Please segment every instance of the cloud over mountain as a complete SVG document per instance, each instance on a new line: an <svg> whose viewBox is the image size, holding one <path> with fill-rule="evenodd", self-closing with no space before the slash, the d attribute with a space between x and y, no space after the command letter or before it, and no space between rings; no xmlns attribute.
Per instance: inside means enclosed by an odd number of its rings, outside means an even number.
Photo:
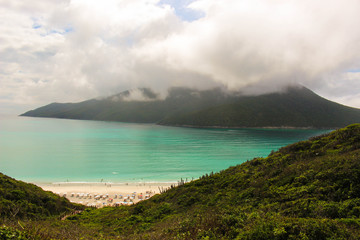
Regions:
<svg viewBox="0 0 360 240"><path fill-rule="evenodd" d="M32 2L0 0L0 79L1 83L0 104L19 103L34 103L39 104L51 101L76 101L100 95L109 95L128 89L148 87L164 92L170 86L185 86L203 88L218 86L251 94L257 94L273 91L287 84L302 84L326 96L360 107L360 71L360 30L357 25L359 21L360 1L349 0L345 3L338 0L317 1L303 0L226 0L222 1L208 0L191 1L187 0L177 1L141 0L110 0L102 1L88 0L40 1ZM193 15L185 14L184 8Z"/></svg>

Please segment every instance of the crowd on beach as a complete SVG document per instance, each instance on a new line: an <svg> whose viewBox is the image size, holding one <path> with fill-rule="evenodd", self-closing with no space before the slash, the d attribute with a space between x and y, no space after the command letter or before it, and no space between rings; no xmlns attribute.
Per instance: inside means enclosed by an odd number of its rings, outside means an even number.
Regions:
<svg viewBox="0 0 360 240"><path fill-rule="evenodd" d="M130 205L135 204L140 201L148 199L170 187L174 183L159 182L161 183L140 183L136 182L132 183L120 183L98 182L93 182L89 183L85 182L59 182L55 183L42 183L36 184L46 191L50 191L68 199L69 201L91 207L95 207L98 208L106 206L113 206Z"/></svg>
<svg viewBox="0 0 360 240"><path fill-rule="evenodd" d="M145 194L139 193L134 192L130 194L111 194L105 193L107 194L89 193L56 193L59 195L66 198L73 203L77 203L85 205L91 207L96 207L98 208L106 206L114 206L114 207L122 205L131 205L143 200L149 199L151 197L156 193L152 191L146 191Z"/></svg>

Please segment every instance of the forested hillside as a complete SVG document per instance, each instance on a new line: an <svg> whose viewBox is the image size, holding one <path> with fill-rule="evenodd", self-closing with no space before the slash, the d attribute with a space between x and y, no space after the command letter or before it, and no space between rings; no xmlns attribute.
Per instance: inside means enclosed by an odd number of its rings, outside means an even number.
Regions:
<svg viewBox="0 0 360 240"><path fill-rule="evenodd" d="M215 89L204 91L182 88L172 88L165 99L159 99L155 93L148 89L141 89L144 100L129 100L130 91L128 91L106 98L90 100L78 103L53 103L25 113L21 116L78 119L112 121L146 123L153 123L176 126L211 127L225 127L229 128L246 127L301 127L324 128L334 128L343 127L353 123L360 122L360 110L344 106L327 100L317 95L305 87L292 87L283 92L253 96L245 96L237 92L225 92L220 89Z"/></svg>

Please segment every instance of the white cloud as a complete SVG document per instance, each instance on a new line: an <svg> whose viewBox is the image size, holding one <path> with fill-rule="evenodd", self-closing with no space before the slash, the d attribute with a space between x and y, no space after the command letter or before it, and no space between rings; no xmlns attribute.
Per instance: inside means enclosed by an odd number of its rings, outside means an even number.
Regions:
<svg viewBox="0 0 360 240"><path fill-rule="evenodd" d="M348 6L336 1L315 1L265 1L259 0L239 1L233 0L225 3L217 1L201 1L193 3L193 7L202 8L206 11L206 17L188 26L185 30L170 38L164 43L154 43L158 49L163 49L165 44L167 56L176 65L180 68L190 69L203 74L208 74L217 81L231 88L242 88L253 84L262 83L267 87L290 82L298 82L311 86L313 82L323 80L324 75L346 70L356 61L358 64L360 32L356 27L360 5L359 1L350 1Z"/></svg>
<svg viewBox="0 0 360 240"><path fill-rule="evenodd" d="M360 5L359 0L349 0L345 3L338 0L317 1L303 0L202 0L194 1L184 0L176 6L161 4L160 0L68 0L60 1L40 0L33 2L16 0L8 1L0 0L0 104L44 104L54 101L77 101L101 95L111 95L123 90L139 87L150 87L163 92L170 86L186 86L205 88L220 85L232 89L240 89L251 94L272 91L286 84L299 83L309 87L327 97L360 107L359 88L360 76L356 73L346 73L350 69L360 69L360 28L358 28ZM190 10L204 13L204 17L193 21L186 21L185 16L176 16L178 6L184 7L187 3Z"/></svg>

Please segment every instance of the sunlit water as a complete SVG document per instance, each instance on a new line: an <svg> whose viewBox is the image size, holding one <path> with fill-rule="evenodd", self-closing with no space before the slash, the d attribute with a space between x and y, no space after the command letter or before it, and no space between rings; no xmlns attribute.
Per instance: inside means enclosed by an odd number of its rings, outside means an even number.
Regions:
<svg viewBox="0 0 360 240"><path fill-rule="evenodd" d="M124 182L171 182L183 179L197 178L205 173L216 172L252 159L256 157L267 156L270 152L288 144L327 132L326 130L263 129L205 129L170 127L160 126L152 124L140 124L92 121L17 117L0 117L0 172L20 180L35 182L56 182L60 181L81 182L97 182L101 181Z"/></svg>

